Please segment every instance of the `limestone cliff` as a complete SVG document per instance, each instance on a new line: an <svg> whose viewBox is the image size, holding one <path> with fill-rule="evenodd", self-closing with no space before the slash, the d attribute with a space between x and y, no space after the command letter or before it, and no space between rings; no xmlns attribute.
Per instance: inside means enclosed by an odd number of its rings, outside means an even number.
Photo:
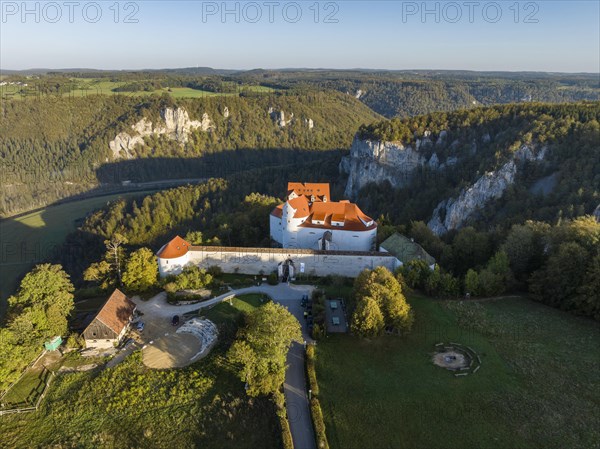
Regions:
<svg viewBox="0 0 600 449"><path fill-rule="evenodd" d="M539 161L544 159L546 152L545 147L537 151L531 146L523 145L514 154L512 158L498 169L483 175L471 186L461 192L458 198L451 198L440 202L434 210L432 217L428 223L428 227L437 235L441 235L451 230L459 228L480 209L492 200L499 199L510 185L514 183L519 167L526 161Z"/></svg>
<svg viewBox="0 0 600 449"><path fill-rule="evenodd" d="M418 140L415 146L408 145L406 146L399 142L384 142L355 138L351 147L349 156L342 158L339 169L341 173L349 175L344 196L355 199L358 191L370 182L378 182L389 181L391 185L398 188L406 185L411 181L414 171L429 162L427 158L419 151L419 147L432 144L427 135L423 140ZM430 157L431 165L437 167L438 163L435 153Z"/></svg>
<svg viewBox="0 0 600 449"><path fill-rule="evenodd" d="M123 157L130 158L134 156L134 148L138 145L144 145L144 138L151 135L164 135L168 138L176 141L183 145L188 141L189 135L192 130L199 129L203 131L207 131L214 128L214 125L208 114L204 113L200 121L194 120L190 120L188 112L182 108L164 108L160 114L163 123L154 124L145 118L143 118L135 124L131 126L131 132L120 132L109 144L110 148L115 159Z"/></svg>

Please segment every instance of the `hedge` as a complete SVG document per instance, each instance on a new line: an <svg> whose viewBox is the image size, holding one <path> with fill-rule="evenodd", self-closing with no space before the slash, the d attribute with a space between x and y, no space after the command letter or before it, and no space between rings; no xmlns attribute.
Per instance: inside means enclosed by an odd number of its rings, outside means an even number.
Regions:
<svg viewBox="0 0 600 449"><path fill-rule="evenodd" d="M286 416L279 415L279 419L281 430L283 449L294 449L294 447L290 428L288 420Z"/></svg>
<svg viewBox="0 0 600 449"><path fill-rule="evenodd" d="M308 386L312 393L312 397L310 401L311 416L312 418L315 435L316 444L318 449L329 449L323 416L319 400L314 396L318 396L319 392L319 388L316 375L315 364L315 360L316 354L314 345L308 345L306 349L306 367L308 383Z"/></svg>
<svg viewBox="0 0 600 449"><path fill-rule="evenodd" d="M324 421L322 412L320 404L317 398L312 398L310 404L311 413L312 417L315 434L316 443L318 449L329 449L328 441L327 440Z"/></svg>
<svg viewBox="0 0 600 449"><path fill-rule="evenodd" d="M312 390L312 395L319 395L319 387L317 382L315 366L315 345L308 345L306 351L306 366L308 382L309 389Z"/></svg>

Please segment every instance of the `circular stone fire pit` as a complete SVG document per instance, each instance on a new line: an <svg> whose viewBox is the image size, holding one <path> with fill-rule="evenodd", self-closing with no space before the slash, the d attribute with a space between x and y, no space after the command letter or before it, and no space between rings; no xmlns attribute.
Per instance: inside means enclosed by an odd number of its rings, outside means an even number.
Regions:
<svg viewBox="0 0 600 449"><path fill-rule="evenodd" d="M481 362L479 355L474 352L470 347L455 343L444 344L439 342L436 346L436 351L432 357L432 361L435 365L451 371L456 371L455 376L465 376L471 373L475 373L479 369Z"/></svg>

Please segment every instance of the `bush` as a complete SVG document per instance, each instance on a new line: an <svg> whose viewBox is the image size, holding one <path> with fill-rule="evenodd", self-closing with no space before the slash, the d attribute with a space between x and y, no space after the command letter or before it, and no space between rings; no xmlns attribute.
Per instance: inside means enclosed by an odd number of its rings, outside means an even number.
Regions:
<svg viewBox="0 0 600 449"><path fill-rule="evenodd" d="M81 336L74 332L72 332L67 339L67 340L65 344L66 348L71 349L80 349L84 347L84 343Z"/></svg>
<svg viewBox="0 0 600 449"><path fill-rule="evenodd" d="M318 340L324 337L325 335L325 330L323 324L320 324L315 322L313 328L312 333L312 337L314 340Z"/></svg>
<svg viewBox="0 0 600 449"><path fill-rule="evenodd" d="M308 345L306 351L306 365L308 384L309 388L312 392L312 394L318 396L319 392L319 387L317 382L315 364L315 360L316 354L314 345Z"/></svg>
<svg viewBox="0 0 600 449"><path fill-rule="evenodd" d="M318 399L313 397L310 402L311 415L312 417L315 434L316 444L318 449L328 449L329 447L326 435L326 431L322 411Z"/></svg>
<svg viewBox="0 0 600 449"><path fill-rule="evenodd" d="M220 266L215 265L211 265L213 266L208 267L206 271L209 274L214 277L222 276L223 272Z"/></svg>
<svg viewBox="0 0 600 449"><path fill-rule="evenodd" d="M269 274L267 281L269 285L277 285L279 282L277 274L273 272L274 273Z"/></svg>
<svg viewBox="0 0 600 449"><path fill-rule="evenodd" d="M294 449L293 441L289 424L289 422L286 416L279 416L279 419L281 430L282 443L283 449Z"/></svg>

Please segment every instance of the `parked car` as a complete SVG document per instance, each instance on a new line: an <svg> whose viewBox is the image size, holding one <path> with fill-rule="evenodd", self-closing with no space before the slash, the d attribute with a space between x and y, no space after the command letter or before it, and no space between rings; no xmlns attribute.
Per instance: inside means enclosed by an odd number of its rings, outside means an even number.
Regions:
<svg viewBox="0 0 600 449"><path fill-rule="evenodd" d="M145 326L144 322L141 321L137 323L136 328L139 332L141 332L143 331Z"/></svg>
<svg viewBox="0 0 600 449"><path fill-rule="evenodd" d="M178 315L174 315L172 319L172 325L174 326L178 326L180 322L180 319Z"/></svg>
<svg viewBox="0 0 600 449"><path fill-rule="evenodd" d="M127 349L134 345L135 345L135 340L132 338L128 338L124 343L123 345L123 349Z"/></svg>

